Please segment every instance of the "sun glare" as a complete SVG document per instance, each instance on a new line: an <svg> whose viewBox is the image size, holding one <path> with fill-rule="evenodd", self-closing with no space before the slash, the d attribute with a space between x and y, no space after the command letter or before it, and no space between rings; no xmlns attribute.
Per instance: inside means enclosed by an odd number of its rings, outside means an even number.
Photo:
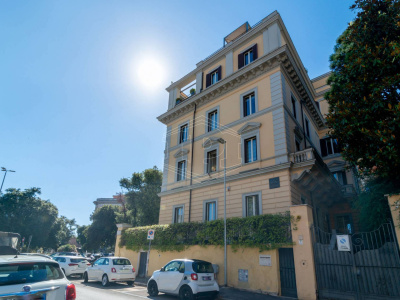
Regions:
<svg viewBox="0 0 400 300"><path fill-rule="evenodd" d="M142 60L139 64L137 68L137 72L136 77L141 85L147 88L159 88L164 78L164 72L165 72L163 64L158 60L152 57L153 58L147 58Z"/></svg>

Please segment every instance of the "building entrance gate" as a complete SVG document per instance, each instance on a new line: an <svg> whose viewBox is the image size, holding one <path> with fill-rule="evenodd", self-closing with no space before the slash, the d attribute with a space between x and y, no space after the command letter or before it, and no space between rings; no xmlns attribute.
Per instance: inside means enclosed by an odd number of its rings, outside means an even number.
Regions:
<svg viewBox="0 0 400 300"><path fill-rule="evenodd" d="M393 226L393 224L388 223L380 226L377 230L363 233L355 233L349 235L350 245L351 251L338 251L335 233L328 233L317 227L312 227L311 231L313 243L315 266L318 294L320 299L400 299L400 259L398 246Z"/></svg>

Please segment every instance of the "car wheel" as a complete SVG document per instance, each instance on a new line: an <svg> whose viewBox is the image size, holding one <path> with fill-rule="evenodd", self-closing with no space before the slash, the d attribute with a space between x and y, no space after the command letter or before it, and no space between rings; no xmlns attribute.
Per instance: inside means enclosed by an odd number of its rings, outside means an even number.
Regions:
<svg viewBox="0 0 400 300"><path fill-rule="evenodd" d="M151 281L150 281L147 288L148 290L148 294L153 297L158 295L159 292L158 289L157 283L153 280Z"/></svg>
<svg viewBox="0 0 400 300"><path fill-rule="evenodd" d="M193 300L195 299L192 291L190 287L188 286L184 286L180 289L179 296L180 300Z"/></svg>
<svg viewBox="0 0 400 300"><path fill-rule="evenodd" d="M83 275L83 282L86 283L88 282L88 275L86 271Z"/></svg>
<svg viewBox="0 0 400 300"><path fill-rule="evenodd" d="M103 287L105 287L109 285L109 282L108 277L105 273L102 278L102 282L101 283Z"/></svg>
<svg viewBox="0 0 400 300"><path fill-rule="evenodd" d="M127 284L130 286L134 286L134 281L127 281Z"/></svg>

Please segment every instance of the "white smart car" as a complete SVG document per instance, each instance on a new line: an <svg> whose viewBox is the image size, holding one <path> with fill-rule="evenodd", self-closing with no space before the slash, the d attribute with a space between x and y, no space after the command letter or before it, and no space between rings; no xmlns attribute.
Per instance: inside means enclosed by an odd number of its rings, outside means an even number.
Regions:
<svg viewBox="0 0 400 300"><path fill-rule="evenodd" d="M37 256L13 255L0 255L0 299L36 299L59 300L72 300L76 299L76 292L75 285L68 281L56 261L42 257Z"/></svg>
<svg viewBox="0 0 400 300"><path fill-rule="evenodd" d="M216 281L216 274L214 270L213 265L209 262L193 259L177 259L170 262L158 271L155 271L148 282L147 287L149 295L153 297L158 295L159 292L178 296L182 300L192 300L200 296L207 296L213 299L218 298L219 287Z"/></svg>
<svg viewBox="0 0 400 300"><path fill-rule="evenodd" d="M84 257L72 256L56 256L52 258L58 262L62 270L65 274L67 277L73 275L80 275L82 276L85 271L87 267L91 265L89 261L85 258Z"/></svg>
<svg viewBox="0 0 400 300"><path fill-rule="evenodd" d="M111 282L127 282L128 285L133 285L135 280L135 270L128 259L123 257L103 257L96 260L92 265L87 268L83 275L84 281L86 284L89 280L100 281L103 286L107 286Z"/></svg>

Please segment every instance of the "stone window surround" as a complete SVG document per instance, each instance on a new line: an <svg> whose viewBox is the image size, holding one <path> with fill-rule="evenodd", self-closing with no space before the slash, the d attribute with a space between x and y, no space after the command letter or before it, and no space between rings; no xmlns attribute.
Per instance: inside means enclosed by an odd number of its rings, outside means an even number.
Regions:
<svg viewBox="0 0 400 300"><path fill-rule="evenodd" d="M254 162L260 161L260 156L261 158L260 151L260 141L259 128L257 128L250 131L241 134L241 154L242 166L245 165L250 164ZM252 137L256 137L257 145L257 160L250 162L246 163L245 160L245 140Z"/></svg>
<svg viewBox="0 0 400 300"><path fill-rule="evenodd" d="M185 204L176 204L178 205L174 205L172 209L172 224L175 224L175 209L181 207L183 208L183 223L185 220Z"/></svg>
<svg viewBox="0 0 400 300"><path fill-rule="evenodd" d="M256 195L258 196L259 206L259 215L261 215L263 214L262 203L262 192L260 191L254 191L256 192L251 192L242 194L242 215L243 217L247 217L246 214L246 197L248 196L252 196Z"/></svg>
<svg viewBox="0 0 400 300"><path fill-rule="evenodd" d="M258 112L259 111L258 106L258 88L256 87L253 88L240 95L240 118L245 118L244 113L244 97L252 93L254 93L255 101L255 110L256 110L253 114ZM251 115L246 116L247 117Z"/></svg>
<svg viewBox="0 0 400 300"><path fill-rule="evenodd" d="M208 163L207 158L207 154L208 152L216 150L217 163L216 166L216 171L209 174L217 173L219 170L219 148L220 144L219 143L215 143L215 144L209 146L204 149L204 173L205 175L208 174L207 169L207 165Z"/></svg>
<svg viewBox="0 0 400 300"><path fill-rule="evenodd" d="M190 120L188 120L178 125L177 143L177 145L183 144L189 141L190 140L189 136L190 138L189 128L190 130ZM181 127L185 126L186 124L188 127L188 139L184 142L180 143L180 139Z"/></svg>
<svg viewBox="0 0 400 300"><path fill-rule="evenodd" d="M207 110L205 114L205 133L211 132L219 128L220 122L219 123L220 117L220 106L218 105L211 109ZM209 131L208 132L209 117L209 113L210 113L216 110L217 112L217 128L213 130Z"/></svg>
<svg viewBox="0 0 400 300"><path fill-rule="evenodd" d="M207 203L214 202L216 203L215 208L216 206L215 215L217 220L218 218L218 198L216 198L214 199L204 200L203 203L203 222L206 222L206 207Z"/></svg>
<svg viewBox="0 0 400 300"><path fill-rule="evenodd" d="M175 164L175 172L174 181L177 182L182 182L188 179L187 178L187 177L188 161L187 155L185 155L177 158ZM186 162L184 178L185 179L177 181L178 171L178 163L184 161Z"/></svg>

